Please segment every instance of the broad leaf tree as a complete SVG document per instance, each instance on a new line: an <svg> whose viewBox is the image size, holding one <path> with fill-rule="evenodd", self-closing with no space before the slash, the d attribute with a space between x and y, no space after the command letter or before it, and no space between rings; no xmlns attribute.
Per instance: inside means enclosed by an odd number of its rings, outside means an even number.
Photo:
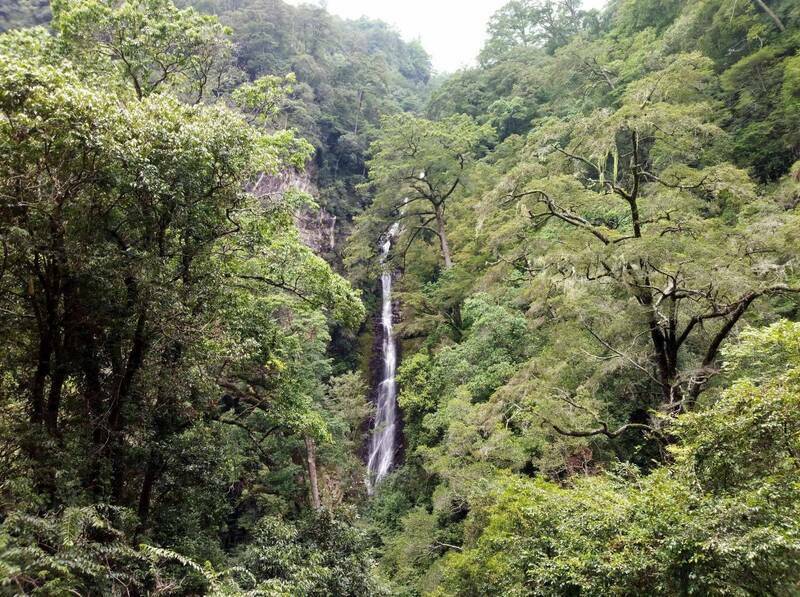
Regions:
<svg viewBox="0 0 800 597"><path fill-rule="evenodd" d="M792 281L790 264L796 217L759 195L746 173L714 157L714 145L723 134L712 122L713 106L701 93L712 79L710 62L696 54L677 55L663 68L629 86L617 110L604 110L565 122L551 120L532 137L542 160L521 166L506 182L500 200L516 203L528 221L533 244L515 254L516 265L527 274L585 286L608 302L611 317L626 319L631 339L613 341L602 331L609 327L602 317L583 313L583 325L605 353L633 364L648 376L660 395L661 408L671 413L690 409L717 369L720 346L757 300L800 290Z"/></svg>
<svg viewBox="0 0 800 597"><path fill-rule="evenodd" d="M268 459L262 444L275 435L328 437L314 399L323 397L323 377L330 372L325 352L329 319L354 327L364 315L357 293L301 242L291 215L307 199L295 193L259 198L249 191L260 174L276 175L303 167L311 154L310 145L284 130L268 134L253 127L245 116L221 102L208 105L183 96L203 75L194 69L207 45L184 45L191 32L173 27L193 15L163 3L134 4L79 4L57 7L58 20L81 16L82 33L120 26L117 17L134 20L141 28L120 38L127 47L110 64L123 64L138 51L134 69L104 69L106 45L76 44L72 30L52 37L43 30L13 32L0 37L0 147L5 158L0 167L0 321L3 367L2 402L10 406L22 432L12 448L31 465L30 479L44 507L59 507L66 494L136 509L143 531L169 508L169 498L159 498L159 484L185 484L189 496L194 486L178 462L212 459L201 451L214 443L212 430L229 423L251 444L258 460ZM196 17L200 25L221 32L214 19ZM55 476L56 470L69 470L69 482ZM246 90L254 103L262 89ZM158 33L158 41L136 40Z"/></svg>
<svg viewBox="0 0 800 597"><path fill-rule="evenodd" d="M453 266L452 253L447 236L446 211L448 205L468 182L471 165L479 155L483 143L492 137L493 131L489 125L478 126L470 117L461 115L434 122L408 114L401 114L383 119L378 139L374 142L369 166L370 178L369 188L375 191L375 201L361 218L361 227L386 231L395 222L401 222L405 231L403 245L406 249L418 238L432 235L437 239L445 270Z"/></svg>

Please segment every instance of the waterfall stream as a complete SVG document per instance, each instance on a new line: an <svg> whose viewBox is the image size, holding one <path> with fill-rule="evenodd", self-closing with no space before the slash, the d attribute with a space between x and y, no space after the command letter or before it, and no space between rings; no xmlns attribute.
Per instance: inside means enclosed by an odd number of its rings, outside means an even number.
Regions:
<svg viewBox="0 0 800 597"><path fill-rule="evenodd" d="M397 394L395 377L397 361L396 346L393 331L392 272L385 267L381 276L382 296L381 323L382 327L382 349L383 367L381 380L377 389L376 404L376 411L369 444L366 481L368 492L372 493L376 485L386 476L393 466L396 450L398 419ZM396 222L390 229L381 246L381 263L384 264L392 248L392 241L399 227Z"/></svg>

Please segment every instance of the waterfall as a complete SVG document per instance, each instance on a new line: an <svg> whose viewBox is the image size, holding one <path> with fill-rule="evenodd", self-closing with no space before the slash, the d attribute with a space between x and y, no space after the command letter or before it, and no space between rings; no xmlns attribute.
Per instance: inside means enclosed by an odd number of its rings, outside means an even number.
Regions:
<svg viewBox="0 0 800 597"><path fill-rule="evenodd" d="M376 485L386 476L393 466L396 449L398 419L397 394L395 377L397 361L395 340L393 332L392 272L385 268L381 276L382 296L382 307L381 311L383 368L381 381L377 389L376 410L369 446L366 481L368 492L372 493ZM384 264L392 247L392 241L400 226L395 222L390 229L381 246L381 263Z"/></svg>

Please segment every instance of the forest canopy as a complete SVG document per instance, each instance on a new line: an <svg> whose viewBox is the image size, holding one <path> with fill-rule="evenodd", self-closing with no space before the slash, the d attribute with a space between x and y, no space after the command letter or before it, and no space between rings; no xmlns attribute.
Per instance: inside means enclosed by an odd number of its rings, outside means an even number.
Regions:
<svg viewBox="0 0 800 597"><path fill-rule="evenodd" d="M603 10L589 10L578 0L510 0L487 21L487 40L472 66L450 74L434 74L426 51L381 21L341 19L314 5L291 6L279 0L12 0L0 6L0 574L0 595L795 595L800 593L800 118L800 5L793 0L611 0ZM369 454L378 435L390 443L388 475L375 479ZM384 424L387 400L398 418Z"/></svg>

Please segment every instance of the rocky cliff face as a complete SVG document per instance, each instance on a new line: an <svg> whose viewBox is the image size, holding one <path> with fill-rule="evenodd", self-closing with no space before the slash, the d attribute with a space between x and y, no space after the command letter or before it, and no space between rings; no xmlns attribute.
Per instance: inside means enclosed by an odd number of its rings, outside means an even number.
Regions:
<svg viewBox="0 0 800 597"><path fill-rule="evenodd" d="M324 257L335 266L339 265L338 253L337 248L344 237L342 227L336 216L332 214L323 208L301 208L296 211L295 219L302 241L319 255ZM317 196L319 190L312 180L311 175L307 172L299 173L293 170L288 170L276 175L262 174L254 185L251 191L264 202L269 203L290 190L296 190L307 193L312 196Z"/></svg>
<svg viewBox="0 0 800 597"><path fill-rule="evenodd" d="M331 214L321 207L315 210L307 209L298 210L295 214L295 221L300 233L303 242L311 248L318 254L324 256L334 256L338 245L338 237L339 229L336 216Z"/></svg>

